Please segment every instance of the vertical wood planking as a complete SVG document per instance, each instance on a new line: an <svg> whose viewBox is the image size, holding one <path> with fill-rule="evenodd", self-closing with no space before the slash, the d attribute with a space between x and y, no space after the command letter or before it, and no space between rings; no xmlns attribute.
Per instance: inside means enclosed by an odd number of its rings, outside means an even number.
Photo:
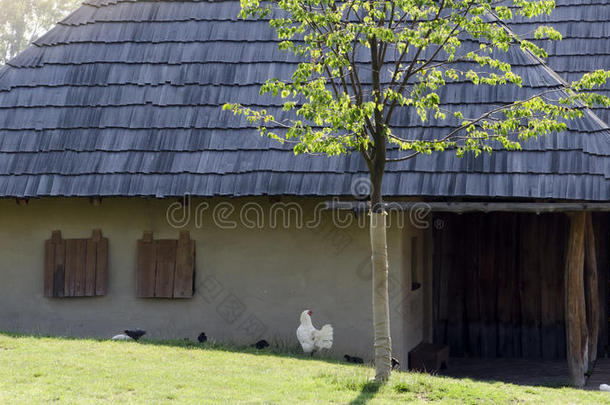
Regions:
<svg viewBox="0 0 610 405"><path fill-rule="evenodd" d="M610 261L610 232L607 231L610 229L610 213L592 213L593 227L595 231L596 249L598 264L599 295L600 305L600 331L598 343L598 357L610 354L607 349L609 341L608 331L609 321L608 306L609 298L608 294Z"/></svg>
<svg viewBox="0 0 610 405"><path fill-rule="evenodd" d="M566 236L567 232L565 215L547 214L542 216L544 236L539 239L542 253L541 268L541 335L542 355L544 359L565 358L564 298L564 252L566 248Z"/></svg>
<svg viewBox="0 0 610 405"><path fill-rule="evenodd" d="M556 218L556 215L540 215L541 228L544 232L544 237L540 237L540 253L543 258L540 262L540 269L539 274L541 287L540 291L541 301L541 354L544 359L552 359L556 357L557 347L556 332L555 328L558 316L557 311L557 301L562 299L556 295L556 280L559 275L557 270L561 268L556 254L545 254L545 252L551 252L556 249L555 243L557 239L556 234L558 226Z"/></svg>
<svg viewBox="0 0 610 405"><path fill-rule="evenodd" d="M73 296L80 297L85 296L86 278L86 253L87 239L75 239L75 248L74 267L75 265L74 274L74 292Z"/></svg>
<svg viewBox="0 0 610 405"><path fill-rule="evenodd" d="M496 245L497 281L497 321L498 327L497 356L507 358L517 357L521 354L520 333L520 307L518 285L517 251L516 247L518 230L517 223L517 213L508 213L499 217L501 231L497 231Z"/></svg>
<svg viewBox="0 0 610 405"><path fill-rule="evenodd" d="M156 252L156 265L155 288L155 297L166 298L172 298L173 294L174 279L175 275L176 256L177 240L158 240L154 241Z"/></svg>
<svg viewBox="0 0 610 405"><path fill-rule="evenodd" d="M482 222L477 235L480 255L479 262L479 277L478 281L479 291L479 302L480 332L481 340L480 349L483 357L497 357L497 283L498 283L496 275L499 271L503 271L502 266L504 264L499 262L497 252L504 247L498 245L498 237L497 233L501 229L503 233L505 230L500 221L503 214L492 213L482 217Z"/></svg>
<svg viewBox="0 0 610 405"><path fill-rule="evenodd" d="M154 297L155 293L156 256L155 245L152 239L152 232L144 232L142 239L138 240L137 245L137 257L136 280L136 292L138 297L143 298L147 298Z"/></svg>
<svg viewBox="0 0 610 405"><path fill-rule="evenodd" d="M553 279L554 283L553 289L555 322L554 331L554 339L556 342L556 353L555 358L566 359L566 340L565 317L565 270L569 238L570 224L568 216L562 213L554 215L554 220L555 224L552 230L555 234L551 236L550 231L547 236L549 241L548 252L554 252L551 263L554 267L553 273L554 275ZM545 258L551 255L546 254Z"/></svg>
<svg viewBox="0 0 610 405"><path fill-rule="evenodd" d="M450 215L453 227L444 240L440 232L435 232L434 261L434 318L435 322L434 341L438 343L450 344L454 355L464 355L537 358L542 357L550 359L565 358L564 297L564 254L568 222L561 214L542 214L493 213L489 214L478 214ZM444 273L450 278L445 291L442 286Z"/></svg>
<svg viewBox="0 0 610 405"><path fill-rule="evenodd" d="M177 244L176 260L176 264L173 291L173 298L190 298L193 294L193 290L195 263L195 248L194 241L190 240L189 231L180 232L180 237Z"/></svg>
<svg viewBox="0 0 610 405"><path fill-rule="evenodd" d="M512 276L510 266L508 262L510 245L508 244L511 230L508 216L500 218L505 231L497 233L495 247L498 251L496 252L497 266L497 293L496 300L498 329L497 346L497 355L501 357L513 357L512 334L511 324L512 318L511 307L510 303L514 300L511 279Z"/></svg>
<svg viewBox="0 0 610 405"><path fill-rule="evenodd" d="M138 241L138 260L136 274L136 282L137 296L144 298L156 297L161 298L187 298L192 297L194 289L195 265L195 242L191 240L188 231L180 232L179 240L153 240L151 232L144 232L142 239Z"/></svg>
<svg viewBox="0 0 610 405"><path fill-rule="evenodd" d="M95 296L96 267L97 257L97 243L90 239L86 241L85 283L85 296Z"/></svg>
<svg viewBox="0 0 610 405"><path fill-rule="evenodd" d="M518 257L519 235L520 230L519 223L519 214L515 213L511 213L510 224L510 232L507 241L507 265L510 269L511 274L510 283L511 283L510 304L511 317L510 328L512 331L512 356L517 357L522 355L522 351L520 331L521 319L521 303L519 299L519 286L520 282L519 261Z"/></svg>
<svg viewBox="0 0 610 405"><path fill-rule="evenodd" d="M105 294L106 289L105 282L107 247L105 253L100 256L100 246L107 246L107 240L101 238L101 230L94 230L92 239L62 239L60 231L53 231L50 239L45 242L45 269L44 292L46 297L73 297L92 296Z"/></svg>
<svg viewBox="0 0 610 405"><path fill-rule="evenodd" d="M557 218L559 228L556 242L559 249L555 247L558 258L558 267L556 273L558 276L556 282L556 297L557 311L559 322L557 326L558 333L556 337L558 341L557 353L559 358L566 359L566 344L565 309L565 298L566 294L565 289L565 268L567 260L570 228L570 221L567 215L558 213Z"/></svg>
<svg viewBox="0 0 610 405"><path fill-rule="evenodd" d="M55 253L54 276L54 284L53 288L54 290L53 297L65 297L65 267L66 245L66 241L62 239L59 231L55 231L53 236L54 240L58 234L57 238L54 243L55 247Z"/></svg>
<svg viewBox="0 0 610 405"><path fill-rule="evenodd" d="M480 296L480 279L481 259L483 255L484 244L483 241L486 236L480 234L483 230L484 220L488 217L475 214L462 215L463 222L460 232L455 238L460 238L460 248L458 252L459 261L463 270L463 277L464 281L462 293L465 301L465 317L467 324L465 330L467 338L466 340L467 344L466 349L468 354L476 356L481 356L482 342L482 327L480 309L481 305Z"/></svg>
<svg viewBox="0 0 610 405"><path fill-rule="evenodd" d="M66 246L65 253L65 269L64 292L64 296L70 297L74 296L75 290L76 274L75 274L77 258L77 248L75 239L68 239L64 241Z"/></svg>
<svg viewBox="0 0 610 405"><path fill-rule="evenodd" d="M445 270L447 274L449 293L447 296L447 343L451 348L453 355L459 356L464 355L467 351L467 326L464 321L466 316L465 309L465 277L464 266L460 265L460 258L467 243L466 239L461 233L465 223L464 215L453 215L448 226L452 243L448 246L450 249L448 253L448 265Z"/></svg>
<svg viewBox="0 0 610 405"><path fill-rule="evenodd" d="M539 268L540 270L539 225L540 220L539 216L532 214L521 215L520 250L520 291L522 310L521 335L522 351L523 357L532 358L541 358L540 329L541 307L541 301L540 292L541 290Z"/></svg>
<svg viewBox="0 0 610 405"><path fill-rule="evenodd" d="M101 237L101 232L99 235L94 237L97 246L96 253L95 296L105 296L107 291L108 267L108 239Z"/></svg>

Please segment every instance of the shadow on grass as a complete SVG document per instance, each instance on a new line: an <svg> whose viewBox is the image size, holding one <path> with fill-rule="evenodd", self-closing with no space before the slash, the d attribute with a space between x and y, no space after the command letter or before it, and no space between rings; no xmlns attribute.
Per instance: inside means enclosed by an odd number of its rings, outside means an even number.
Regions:
<svg viewBox="0 0 610 405"><path fill-rule="evenodd" d="M374 381L369 381L362 387L361 391L358 396L348 403L351 405L360 405L365 404L369 401L373 399L376 395L381 387L381 383Z"/></svg>
<svg viewBox="0 0 610 405"><path fill-rule="evenodd" d="M510 384L522 386L554 388L570 387L568 370L566 360L527 359L519 358L450 358L451 366L439 372L437 375L457 379L466 379L493 384Z"/></svg>
<svg viewBox="0 0 610 405"><path fill-rule="evenodd" d="M191 350L211 350L256 355L298 359L302 361L321 361L326 363L356 367L359 365L350 364L338 359L322 355L312 357L308 354L304 354L298 347L283 347L273 346L260 350L252 346L247 346L209 341L204 343L200 343L186 339L180 340L155 340L143 338L137 342L132 342L126 341L120 343L170 347L173 348L181 348ZM109 342L111 339L106 339L90 337L69 337L38 334L23 334L0 331L0 335L16 338L24 338L64 340L77 341L87 340L101 342Z"/></svg>
<svg viewBox="0 0 610 405"><path fill-rule="evenodd" d="M321 361L333 364L338 364L351 365L340 360L323 355L319 355L311 357L309 354L305 354L299 349L295 348L271 346L267 348L259 350L252 346L239 345L210 341L201 343L186 340L140 340L138 344L148 345L174 347L183 348L191 350L214 350L235 353L270 356L285 358L293 358L303 361Z"/></svg>

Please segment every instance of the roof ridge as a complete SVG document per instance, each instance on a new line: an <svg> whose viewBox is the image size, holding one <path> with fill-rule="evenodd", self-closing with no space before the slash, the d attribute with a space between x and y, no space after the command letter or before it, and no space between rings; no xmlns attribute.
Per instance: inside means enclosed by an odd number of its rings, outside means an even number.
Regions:
<svg viewBox="0 0 610 405"><path fill-rule="evenodd" d="M536 61L549 75L552 78L560 84L567 90L571 87L566 80L560 75L547 65L547 63L541 58L533 53L532 50L520 48L522 52L532 60ZM583 106L585 105L580 102L575 103L584 108L590 117L599 125L603 128L610 130L610 125L597 116L590 108ZM488 12L495 18L496 22L500 25L513 37L517 37L513 30L492 11ZM610 131L606 135L610 138Z"/></svg>
<svg viewBox="0 0 610 405"><path fill-rule="evenodd" d="M88 5L94 7L99 8L116 5L122 3L150 2L162 3L163 2L170 3L174 2L193 3L199 3L206 2L210 3L229 2L233 1L234 2L240 0L86 0L81 4Z"/></svg>

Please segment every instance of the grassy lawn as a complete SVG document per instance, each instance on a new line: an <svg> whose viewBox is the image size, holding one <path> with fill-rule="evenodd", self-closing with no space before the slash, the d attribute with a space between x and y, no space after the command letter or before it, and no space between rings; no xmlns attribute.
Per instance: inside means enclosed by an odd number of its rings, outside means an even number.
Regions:
<svg viewBox="0 0 610 405"><path fill-rule="evenodd" d="M380 387L366 381L374 374L372 368L341 363L333 360L311 359L303 356L210 344L203 346L185 342L119 342L22 336L0 334L0 403L109 403L305 403L379 404L383 403L440 401L448 403L513 403L517 402L548 403L610 403L610 394L562 388L526 387L500 383L487 383L438 377L414 373L394 373L388 384Z"/></svg>

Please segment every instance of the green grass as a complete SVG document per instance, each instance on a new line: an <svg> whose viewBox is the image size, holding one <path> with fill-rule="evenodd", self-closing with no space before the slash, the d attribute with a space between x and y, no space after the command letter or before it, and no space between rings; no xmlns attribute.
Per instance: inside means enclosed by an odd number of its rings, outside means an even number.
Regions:
<svg viewBox="0 0 610 405"><path fill-rule="evenodd" d="M371 404L437 401L448 403L595 403L610 402L610 394L569 389L519 386L501 383L487 383L410 373L395 372L388 383L382 386L367 382L374 372L370 367L351 365L328 359L312 359L299 355L210 344L202 347L188 342L119 342L24 336L0 333L0 403L116 403L267 403L289 404L312 403Z"/></svg>

